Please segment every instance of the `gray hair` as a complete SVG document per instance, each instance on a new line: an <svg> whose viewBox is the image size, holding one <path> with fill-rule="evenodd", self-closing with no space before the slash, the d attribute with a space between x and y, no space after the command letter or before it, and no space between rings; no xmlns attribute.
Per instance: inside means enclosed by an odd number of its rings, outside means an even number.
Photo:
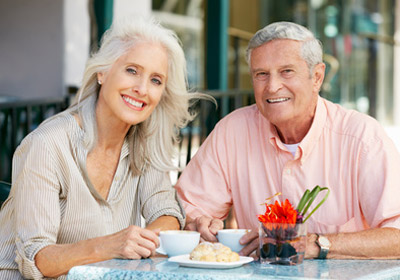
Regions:
<svg viewBox="0 0 400 280"><path fill-rule="evenodd" d="M290 22L276 22L266 26L258 31L250 40L246 52L246 59L249 65L250 65L251 56L252 50L270 41L278 39L288 39L303 42L300 55L306 62L311 72L313 67L318 64L323 62L323 54L322 45L320 41L316 39L311 31L304 27L298 24Z"/></svg>
<svg viewBox="0 0 400 280"><path fill-rule="evenodd" d="M190 105L199 98L207 98L202 93L189 93L187 87L187 81L186 62L180 42L176 34L171 30L164 28L152 18L148 19L127 17L114 22L109 30L103 35L100 48L97 53L93 54L87 63L83 78L82 85L77 94L76 98L71 106L70 110L80 114L85 132L85 143L90 151L97 142L97 130L95 114L95 107L100 87L97 83L97 73L107 71L117 59L126 53L138 42L151 42L160 43L166 50L168 57L168 77L165 90L158 105L147 120L131 127L126 137L129 144L129 150L132 175L140 175L150 164L162 171L170 171L178 168L171 163L175 152L173 143L179 140L179 130L194 118L194 114L189 112ZM89 111L94 113L87 117L80 112Z"/></svg>

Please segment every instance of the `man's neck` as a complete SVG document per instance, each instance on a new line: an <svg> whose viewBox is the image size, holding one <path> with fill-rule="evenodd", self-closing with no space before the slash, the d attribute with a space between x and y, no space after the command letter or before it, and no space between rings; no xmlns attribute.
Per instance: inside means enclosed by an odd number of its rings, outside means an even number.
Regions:
<svg viewBox="0 0 400 280"><path fill-rule="evenodd" d="M277 130L279 136L282 142L286 144L296 144L301 142L308 132L311 127L313 121L312 117L307 123L297 124L293 124L286 126L275 126Z"/></svg>

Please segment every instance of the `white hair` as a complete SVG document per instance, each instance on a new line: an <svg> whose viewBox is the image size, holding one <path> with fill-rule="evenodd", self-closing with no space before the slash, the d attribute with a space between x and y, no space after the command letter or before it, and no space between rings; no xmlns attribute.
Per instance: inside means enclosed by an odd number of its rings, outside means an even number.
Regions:
<svg viewBox="0 0 400 280"><path fill-rule="evenodd" d="M146 168L150 164L162 171L168 171L177 169L172 162L174 151L174 142L179 141L179 132L182 127L186 126L187 122L194 118L194 114L189 112L189 108L198 98L212 99L203 94L197 93L189 93L187 87L187 81L186 62L180 42L176 34L171 30L165 28L152 18L147 19L131 17L123 18L113 23L110 29L106 31L101 40L100 48L97 53L93 54L87 63L83 78L82 85L78 92L75 100L70 109L80 114L85 132L85 143L90 151L97 142L97 127L95 117L95 107L100 87L97 83L97 73L107 71L117 59L123 55L139 42L152 42L161 44L166 50L168 58L168 77L165 89L158 105L147 120L131 127L127 135L132 173L134 175L140 175ZM81 112L89 110L93 114L82 114Z"/></svg>
<svg viewBox="0 0 400 280"><path fill-rule="evenodd" d="M249 42L248 47L246 51L246 60L250 66L251 56L252 50L270 41L280 39L288 39L303 42L300 55L306 62L311 74L311 72L315 65L323 62L323 54L322 45L320 41L316 39L312 32L306 28L298 24L290 22L276 22L266 26L260 30L253 36Z"/></svg>

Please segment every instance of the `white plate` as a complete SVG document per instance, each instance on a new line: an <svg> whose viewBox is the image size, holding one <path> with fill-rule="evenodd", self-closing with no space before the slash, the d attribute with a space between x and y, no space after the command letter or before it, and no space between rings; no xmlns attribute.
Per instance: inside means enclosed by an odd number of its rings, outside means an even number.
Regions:
<svg viewBox="0 0 400 280"><path fill-rule="evenodd" d="M168 261L177 263L181 266L189 267L202 268L209 268L222 269L233 268L242 266L242 265L250 262L253 261L253 257L248 257L240 256L240 260L239 261L231 262L212 262L198 261L194 261L190 259L188 254L186 255L182 255L169 258Z"/></svg>

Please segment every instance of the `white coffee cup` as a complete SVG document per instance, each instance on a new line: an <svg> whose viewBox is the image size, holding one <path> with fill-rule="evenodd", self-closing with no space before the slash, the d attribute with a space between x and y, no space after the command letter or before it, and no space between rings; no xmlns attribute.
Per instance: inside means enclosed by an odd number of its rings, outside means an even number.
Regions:
<svg viewBox="0 0 400 280"><path fill-rule="evenodd" d="M164 254L168 255L170 257L180 255L190 254L193 249L199 244L200 238L200 233L195 231L177 230L169 230L165 231L161 231L159 235L160 241L160 247L156 251L157 253Z"/></svg>
<svg viewBox="0 0 400 280"><path fill-rule="evenodd" d="M233 251L235 252L239 252L244 246L239 243L240 238L251 230L247 229L223 229L218 231L217 236L219 242L228 247Z"/></svg>

